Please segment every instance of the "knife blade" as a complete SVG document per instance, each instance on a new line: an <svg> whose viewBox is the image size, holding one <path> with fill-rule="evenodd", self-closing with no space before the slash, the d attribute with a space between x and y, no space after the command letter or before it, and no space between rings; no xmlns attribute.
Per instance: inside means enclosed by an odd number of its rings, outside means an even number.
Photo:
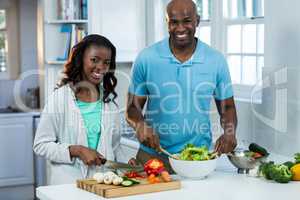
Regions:
<svg viewBox="0 0 300 200"><path fill-rule="evenodd" d="M106 160L104 164L105 167L115 169L125 169L139 171L137 172L143 171L143 166L141 165L133 166L129 164L125 163L118 162L116 161Z"/></svg>

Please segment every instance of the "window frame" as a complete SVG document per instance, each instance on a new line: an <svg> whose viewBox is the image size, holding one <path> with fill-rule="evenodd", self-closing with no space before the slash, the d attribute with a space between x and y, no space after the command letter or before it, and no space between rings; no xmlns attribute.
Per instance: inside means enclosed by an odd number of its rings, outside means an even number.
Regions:
<svg viewBox="0 0 300 200"><path fill-rule="evenodd" d="M19 30L18 9L18 5L17 1L13 0L8 0L0 3L0 9L5 10L6 16L6 23L7 27L6 31L7 41L7 68L5 72L0 72L0 80L12 80L18 79L20 67L20 61L19 34Z"/></svg>
<svg viewBox="0 0 300 200"><path fill-rule="evenodd" d="M211 16L211 20L201 21L200 17L200 24L198 30L202 23L206 24L203 26L209 26L210 24L211 30L211 46L217 49L223 53L227 60L228 55L234 55L234 53L227 53L227 26L237 24L237 25L254 24L264 24L264 17L256 17L248 18L246 17L242 19L226 19L223 15L223 0L212 0L211 9L212 7ZM252 101L255 103L261 103L261 98L262 94L257 92L253 98L252 92L254 85L245 84L241 83L236 83L232 85L234 90L235 99L247 102ZM237 53L237 55L245 56L249 55L258 57L260 56L264 57L264 52L263 54L257 53L254 54L242 53L241 54ZM256 61L256 68L257 66L257 59ZM256 31L256 37L258 32ZM256 38L256 44L258 41ZM259 79L258 82L262 82ZM256 47L257 49L257 44Z"/></svg>

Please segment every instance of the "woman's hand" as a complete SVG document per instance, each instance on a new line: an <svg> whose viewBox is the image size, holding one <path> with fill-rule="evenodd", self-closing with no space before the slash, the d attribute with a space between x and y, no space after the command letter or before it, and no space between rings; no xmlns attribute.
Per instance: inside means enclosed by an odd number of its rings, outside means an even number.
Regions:
<svg viewBox="0 0 300 200"><path fill-rule="evenodd" d="M79 145L73 145L69 147L69 149L71 157L79 157L84 163L85 164L89 166L94 165L100 165L104 163L105 163L106 160L105 159L101 154L96 151L86 147Z"/></svg>

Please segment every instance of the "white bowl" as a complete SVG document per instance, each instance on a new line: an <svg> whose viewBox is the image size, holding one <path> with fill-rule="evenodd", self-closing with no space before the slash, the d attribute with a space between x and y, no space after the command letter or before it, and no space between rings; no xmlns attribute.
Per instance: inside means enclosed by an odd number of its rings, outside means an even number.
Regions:
<svg viewBox="0 0 300 200"><path fill-rule="evenodd" d="M170 157L169 156L169 161L172 168L177 174L183 177L195 179L201 179L205 178L210 174L216 169L216 164L217 160L216 158L211 160L199 161L193 161L177 160Z"/></svg>

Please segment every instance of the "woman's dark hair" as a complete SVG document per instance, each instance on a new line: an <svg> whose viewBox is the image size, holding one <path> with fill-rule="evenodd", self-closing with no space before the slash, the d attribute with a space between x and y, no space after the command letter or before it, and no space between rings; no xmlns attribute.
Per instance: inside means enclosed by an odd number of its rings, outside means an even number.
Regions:
<svg viewBox="0 0 300 200"><path fill-rule="evenodd" d="M84 53L86 49L93 45L107 48L111 50L111 59L110 63L109 70L103 77L103 89L104 87L103 96L103 102L107 103L111 101L115 102L114 101L118 94L114 91L117 84L117 80L114 74L116 67L116 49L114 45L106 38L102 36L96 34L92 34L85 37L78 43L73 47L71 53L67 62L65 65L63 70L64 76L57 85L58 88L71 82L75 87L77 83L83 80L83 75L82 77L83 69L83 59ZM111 99L110 96L112 93L113 97Z"/></svg>

